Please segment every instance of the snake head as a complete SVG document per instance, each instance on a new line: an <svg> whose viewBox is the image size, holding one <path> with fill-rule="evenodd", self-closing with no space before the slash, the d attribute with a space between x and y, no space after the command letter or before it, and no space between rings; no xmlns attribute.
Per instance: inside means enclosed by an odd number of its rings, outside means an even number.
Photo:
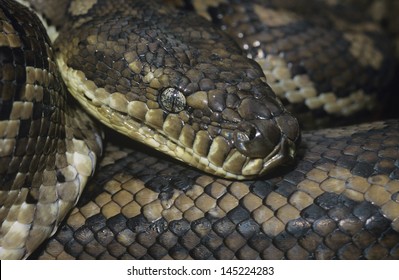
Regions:
<svg viewBox="0 0 399 280"><path fill-rule="evenodd" d="M180 158L191 165L211 173L228 178L245 179L263 175L282 164L292 161L295 156L295 151L300 137L298 121L291 114L287 112L272 90L267 84L259 66L243 56L234 56L234 60L220 58L222 50L212 49L207 56L218 56L219 60L211 66L204 67L200 64L195 65L179 77L178 81L187 81L183 84L178 83L161 90L158 101L166 116L165 120L162 125L164 133L177 144L175 157ZM193 88L196 90L184 90Z"/></svg>
<svg viewBox="0 0 399 280"><path fill-rule="evenodd" d="M261 76L257 79L243 82L248 87L249 83L252 87L245 90L239 88L241 84L233 85L222 83L208 90L201 89L187 95L175 88L168 88L161 92L159 103L167 116L163 125L163 132L177 143L183 144L184 150L176 147L176 157L181 157L183 161L207 172L228 178L245 179L263 175L282 164L292 161L295 156L295 151L300 137L298 121L291 114L286 111L269 86L264 82L265 78Z"/></svg>
<svg viewBox="0 0 399 280"><path fill-rule="evenodd" d="M56 42L58 53L57 60L69 89L85 108L104 123L118 131L201 170L227 178L246 179L263 175L279 165L293 159L300 134L297 120L286 111L266 82L266 78L258 65L243 54L236 43L205 20L192 14L172 12L164 7L150 11L138 10L134 16L125 17L122 12L106 15L99 22L89 19L72 31L62 40Z"/></svg>

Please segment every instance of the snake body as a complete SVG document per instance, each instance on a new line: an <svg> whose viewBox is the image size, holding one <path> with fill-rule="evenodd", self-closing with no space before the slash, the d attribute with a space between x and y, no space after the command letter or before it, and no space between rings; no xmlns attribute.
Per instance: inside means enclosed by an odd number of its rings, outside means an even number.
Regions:
<svg viewBox="0 0 399 280"><path fill-rule="evenodd" d="M23 258L35 250L37 246L56 230L59 224L79 198L88 179L92 174L101 151L101 134L87 116L67 105L66 92L54 61L53 54L48 42L47 34L37 18L28 23L23 20L30 17L28 11L19 6L15 10L13 1L1 1L1 23L2 27L1 48L2 65L0 115L0 159L1 163L0 172L1 235L0 258Z"/></svg>
<svg viewBox="0 0 399 280"><path fill-rule="evenodd" d="M333 16L324 17L339 27L335 32L321 31L325 23L312 16L316 10L304 10L310 20L300 21L289 7L277 6L271 1L264 6L259 2L222 1L206 15L223 29L228 35L198 15L173 8L158 1L121 1L117 7L110 1L30 1L33 7L44 11L44 17L60 27L60 35L52 47L37 18L29 19L28 10L8 0L1 1L3 30L2 46L3 68L1 111L2 138L0 144L1 168L1 258L26 258L49 236L53 234L68 211L76 202L101 153L101 134L95 125L66 94L60 75L72 94L87 111L109 127L192 166L160 158L160 154L144 153L122 144L129 141L109 132L100 168L66 222L36 257L47 258L173 258L177 259L278 258L398 258L399 240L398 121L388 121L356 126L307 132L300 146L299 122L282 105L287 103L302 121L310 117L341 117L367 109L391 72L392 64L383 38L377 46L372 39L378 27L358 23L351 28ZM292 45L313 41L322 42L309 52L299 48L299 60ZM321 73L317 65L340 55L345 56ZM318 82L347 69L328 84ZM312 59L311 55L330 45L325 54ZM361 80L350 85L354 72ZM193 0L193 6L202 14L201 6ZM246 57L239 45L250 52ZM263 69L247 56L257 59ZM30 127L26 120L37 120ZM53 4L68 12L61 13ZM273 87L267 85L264 73ZM258 19L268 23L261 26ZM59 76L54 60L60 69Z"/></svg>
<svg viewBox="0 0 399 280"><path fill-rule="evenodd" d="M398 208L399 187L397 159L398 155L399 121L388 121L343 128L321 130L304 133L303 138L304 145L298 150L299 160L295 167L261 180L243 181L227 180L211 176L169 160L160 160L159 156L129 147L121 150L119 138L107 148L103 165L64 225L45 247L38 257L42 259L399 259Z"/></svg>

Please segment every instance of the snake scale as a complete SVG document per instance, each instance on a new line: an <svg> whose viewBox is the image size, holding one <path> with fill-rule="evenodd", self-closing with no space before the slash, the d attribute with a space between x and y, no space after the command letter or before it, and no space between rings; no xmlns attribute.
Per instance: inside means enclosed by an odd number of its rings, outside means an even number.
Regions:
<svg viewBox="0 0 399 280"><path fill-rule="evenodd" d="M47 34L40 20L27 9L11 0L0 0L0 222L0 259L32 258L47 259L399 259L399 120L386 120L333 128L318 128L329 124L346 124L371 115L378 109L377 101L387 99L395 65L389 41L374 21L365 20L347 6L335 1L261 1L222 0L218 1L119 1L117 5L107 0L29 1L32 8L42 11L43 22L56 27L56 32Z"/></svg>

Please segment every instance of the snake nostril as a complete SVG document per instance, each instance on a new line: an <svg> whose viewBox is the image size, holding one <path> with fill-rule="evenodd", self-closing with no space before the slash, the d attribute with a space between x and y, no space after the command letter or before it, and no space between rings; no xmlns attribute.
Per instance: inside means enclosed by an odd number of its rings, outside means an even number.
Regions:
<svg viewBox="0 0 399 280"><path fill-rule="evenodd" d="M258 131L256 128L251 126L249 129L248 133L247 131L248 139L249 141L254 140L252 139L256 139L255 138L259 132Z"/></svg>
<svg viewBox="0 0 399 280"><path fill-rule="evenodd" d="M256 127L251 124L247 122L243 122L245 123L240 124L239 128L235 133L235 138L236 136L235 142L238 143L242 144L248 142L248 141L252 141L256 138L259 133L259 132L256 128Z"/></svg>

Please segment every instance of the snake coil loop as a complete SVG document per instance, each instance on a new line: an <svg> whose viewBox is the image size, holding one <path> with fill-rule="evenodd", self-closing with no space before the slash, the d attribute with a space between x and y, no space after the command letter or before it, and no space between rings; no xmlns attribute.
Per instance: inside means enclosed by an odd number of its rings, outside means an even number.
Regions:
<svg viewBox="0 0 399 280"><path fill-rule="evenodd" d="M11 0L0 0L0 258L95 259L190 259L399 259L399 121L390 120L300 132L300 126L321 126L328 120L338 123L349 116L353 118L372 108L379 92L385 90L394 67L388 43L377 24L328 1L283 0L221 1L191 1L190 7L175 7L157 0L119 1L117 6L110 0L28 1L31 8L42 12L43 23L54 23L59 34L47 34L39 18L28 9ZM100 128L99 122L112 129Z"/></svg>

